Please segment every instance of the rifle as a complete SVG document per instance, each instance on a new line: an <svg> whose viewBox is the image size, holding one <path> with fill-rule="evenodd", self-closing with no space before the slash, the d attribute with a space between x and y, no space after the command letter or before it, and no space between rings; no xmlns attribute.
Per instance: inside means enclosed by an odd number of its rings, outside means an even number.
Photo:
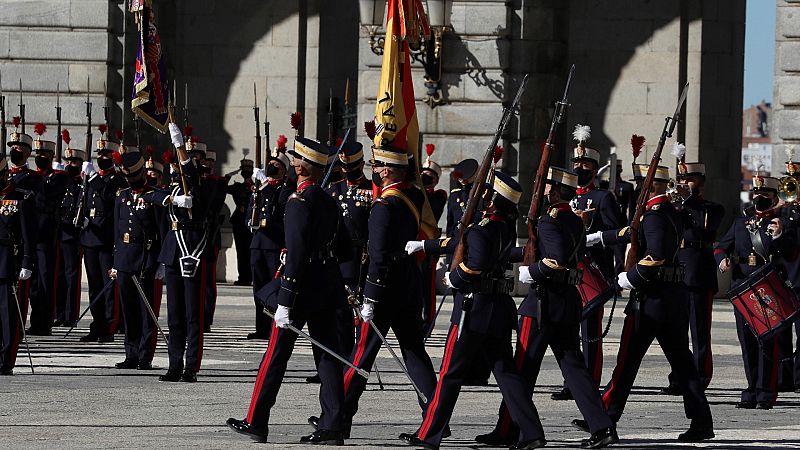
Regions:
<svg viewBox="0 0 800 450"><path fill-rule="evenodd" d="M547 139L543 147L538 168L532 186L532 198L527 217L527 226L528 238L524 251L523 264L527 266L536 261L537 243L537 228L539 213L543 199L545 183L550 160L550 154L553 148L558 125L563 122L566 109L569 105L568 96L575 68L574 63L570 69L563 95L561 100L555 103L555 109ZM537 319L540 327L542 319L542 296L537 295L538 314Z"/></svg>
<svg viewBox="0 0 800 450"><path fill-rule="evenodd" d="M22 86L22 81L20 77L19 82L19 112L21 120L21 132L25 135L26 118L25 120L25 104L23 103Z"/></svg>
<svg viewBox="0 0 800 450"><path fill-rule="evenodd" d="M267 85L265 82L265 111L264 118L265 116L264 127L264 138L267 145L267 149L268 155L270 151L270 123L268 120L268 98ZM263 168L259 166L255 167Z"/></svg>
<svg viewBox="0 0 800 450"><path fill-rule="evenodd" d="M7 138L6 118L5 101L5 96L2 91L2 76L0 71L0 134L2 135L0 138L0 146L4 152L6 148Z"/></svg>
<svg viewBox="0 0 800 450"><path fill-rule="evenodd" d="M254 108L253 106L255 125L255 154L254 159L255 167L260 169L262 165L262 160L261 156L262 150L262 143L260 131L259 110L257 103L257 94L256 85L254 81ZM257 226L260 197L260 182L257 178L254 182L255 188L253 192L251 214L249 226Z"/></svg>
<svg viewBox="0 0 800 450"><path fill-rule="evenodd" d="M653 155L638 198L635 212L632 220L630 224L630 248L627 254L624 267L625 271L631 270L636 265L637 261L639 247L638 234L640 227L641 218L644 212L654 177L666 140L671 137L677 124L680 120L680 114L687 96L689 83L687 82L681 93L673 116L665 118L665 122L663 130L656 149Z"/></svg>
<svg viewBox="0 0 800 450"><path fill-rule="evenodd" d="M335 125L334 98L333 100L332 87L329 92L329 99L328 122L328 147L331 147L335 145L336 136Z"/></svg>
<svg viewBox="0 0 800 450"><path fill-rule="evenodd" d="M609 185L608 190L613 193L616 197L618 195L617 190L618 185L617 181L618 173L617 169L618 157L616 153L616 147L612 147L609 160Z"/></svg>
<svg viewBox="0 0 800 450"><path fill-rule="evenodd" d="M104 122L107 127L109 126L109 108L107 92L107 86L104 82L104 103L103 110L104 118ZM124 145L124 130L123 135L122 142L119 143ZM110 128L108 128L109 132L110 134ZM124 121L123 124L124 127Z"/></svg>
<svg viewBox="0 0 800 450"><path fill-rule="evenodd" d="M90 78L87 76L87 84L86 111L87 124L85 146L87 162L91 163L92 157L92 143L93 139L91 125L92 127L92 104L90 100ZM73 220L73 226L77 228L83 225L81 223L86 201L88 178L84 172L82 178L82 182L80 186L80 191L78 197L78 203Z"/></svg>
<svg viewBox="0 0 800 450"><path fill-rule="evenodd" d="M56 111L57 129L56 140L55 161L60 163L62 159L63 143L61 133L62 135L62 123L60 101L60 83L57 83L57 103L55 107Z"/></svg>
<svg viewBox="0 0 800 450"><path fill-rule="evenodd" d="M181 148L176 147L177 164L182 187L184 195L191 195L189 190L185 173L183 169L183 163L184 159L189 161L189 157L185 150L181 150ZM168 119L170 123L174 123L174 112L175 92L176 82L173 80L173 87L169 101L168 108ZM189 99L185 98L184 120L186 121L188 116L188 108L186 108ZM192 210L190 207L187 211L190 219L192 218ZM186 93L188 96L188 87L186 87Z"/></svg>
<svg viewBox="0 0 800 450"><path fill-rule="evenodd" d="M183 114L184 130L189 124L189 120L190 112L188 106L188 83L184 83L184 103ZM175 84L173 82L173 95L177 95L174 92Z"/></svg>

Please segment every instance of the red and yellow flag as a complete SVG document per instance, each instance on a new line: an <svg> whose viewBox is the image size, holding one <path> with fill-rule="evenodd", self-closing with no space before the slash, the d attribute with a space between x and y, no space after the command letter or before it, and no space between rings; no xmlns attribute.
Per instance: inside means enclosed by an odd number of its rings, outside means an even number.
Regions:
<svg viewBox="0 0 800 450"><path fill-rule="evenodd" d="M377 97L375 115L376 132L373 144L375 148L387 148L404 149L409 154L414 156L414 161L417 166L416 173L420 172L421 155L419 145L419 127L416 113L415 100L411 71L409 43L416 44L423 36L427 38L430 34L428 22L421 0L388 0L387 25L380 81ZM421 233L427 238L438 237L439 231L434 215L426 197L421 216ZM421 188L419 177L415 182Z"/></svg>

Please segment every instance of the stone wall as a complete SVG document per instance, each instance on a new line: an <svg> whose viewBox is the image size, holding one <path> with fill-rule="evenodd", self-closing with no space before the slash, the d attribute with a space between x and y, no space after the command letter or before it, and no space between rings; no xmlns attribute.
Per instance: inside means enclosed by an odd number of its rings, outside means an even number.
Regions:
<svg viewBox="0 0 800 450"><path fill-rule="evenodd" d="M773 173L780 174L784 172L783 163L786 159L784 151L785 145L796 145L795 158L800 157L800 0L777 0L776 33L776 57L773 112L771 119L771 135L773 144Z"/></svg>

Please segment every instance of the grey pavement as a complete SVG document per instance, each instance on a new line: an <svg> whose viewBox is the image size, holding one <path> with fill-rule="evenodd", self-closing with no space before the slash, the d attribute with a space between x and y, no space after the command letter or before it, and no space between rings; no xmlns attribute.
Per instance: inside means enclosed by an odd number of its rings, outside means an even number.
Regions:
<svg viewBox="0 0 800 450"><path fill-rule="evenodd" d="M319 413L318 386L306 384L303 379L312 374L313 364L310 346L299 340L270 423L270 444L258 445L224 427L227 417L243 418L248 406L258 365L266 348L266 341L246 341L246 334L252 330L253 305L248 288L222 285L213 330L206 335L203 365L197 384L159 383L156 378L165 371L167 361L164 343L159 341L154 371L114 370L113 364L125 358L120 336L111 344L83 344L77 340L89 330L90 314L68 338L61 338L66 329L60 328L53 337L30 337L36 374L31 376L23 345L13 377L0 378L0 448L17 449L32 448L299 448L299 437L310 432L306 417ZM713 410L717 438L701 446L715 448L800 448L800 394L781 393L777 406L771 411L737 410L734 406L745 383L731 306L721 299L714 307L714 379L707 392ZM661 396L657 390L665 384L669 366L657 345L653 346L645 358L633 393L618 427L623 448L663 448L682 447L674 439L688 427L680 397ZM414 392L386 350L380 352L378 364L385 389L380 390L373 373L361 403L348 447L359 448L405 447L397 438L398 433L415 431L421 419ZM492 430L500 400L500 393L492 380L488 387L466 387L462 392L450 424L454 435L443 442L445 448L480 448L472 438ZM551 353L545 359L534 400L543 421L549 447L569 448L577 446L586 435L570 427L571 420L580 416L574 402L553 402L548 395L560 386L561 376ZM611 377L622 324L620 304L605 345L604 383ZM450 305L446 305L428 347L437 370L441 361ZM166 305L162 306L161 325L166 329Z"/></svg>

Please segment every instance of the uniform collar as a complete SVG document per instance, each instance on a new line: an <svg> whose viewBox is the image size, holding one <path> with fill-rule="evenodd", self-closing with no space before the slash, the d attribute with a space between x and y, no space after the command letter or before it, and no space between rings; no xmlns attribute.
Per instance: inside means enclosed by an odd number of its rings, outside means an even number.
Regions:
<svg viewBox="0 0 800 450"><path fill-rule="evenodd" d="M273 187L280 185L282 182L282 180L269 178L268 177L266 185Z"/></svg>
<svg viewBox="0 0 800 450"><path fill-rule="evenodd" d="M549 210L567 211L571 211L571 206L566 202L561 202L554 204L550 205Z"/></svg>
<svg viewBox="0 0 800 450"><path fill-rule="evenodd" d="M309 179L301 183L297 186L297 192L300 192L317 183L313 180Z"/></svg>
<svg viewBox="0 0 800 450"><path fill-rule="evenodd" d="M403 186L404 182L400 181L401 182L396 182L386 186L381 189L384 191L391 189L401 189Z"/></svg>
<svg viewBox="0 0 800 450"><path fill-rule="evenodd" d="M116 171L112 166L112 168L105 170L101 169L96 172L102 177L106 176L107 175L114 174L117 172Z"/></svg>
<svg viewBox="0 0 800 450"><path fill-rule="evenodd" d="M670 201L670 197L666 194L661 194L654 197L649 200L648 201L646 205L646 210L650 210L653 206L663 203L666 203Z"/></svg>
<svg viewBox="0 0 800 450"><path fill-rule="evenodd" d="M347 183L347 185L350 186L358 186L363 183L363 182L366 178L363 174L359 179L353 182L351 182L348 178Z"/></svg>
<svg viewBox="0 0 800 450"><path fill-rule="evenodd" d="M576 195L583 195L588 193L596 188L593 182L586 186L578 186L576 190Z"/></svg>
<svg viewBox="0 0 800 450"><path fill-rule="evenodd" d="M16 173L24 172L28 170L28 165L29 164L25 163L23 165L17 166L16 166L12 164L10 168L12 174L18 174Z"/></svg>
<svg viewBox="0 0 800 450"><path fill-rule="evenodd" d="M43 168L37 168L36 171L40 176L45 177L54 172L53 171L51 168L49 168L41 169Z"/></svg>

